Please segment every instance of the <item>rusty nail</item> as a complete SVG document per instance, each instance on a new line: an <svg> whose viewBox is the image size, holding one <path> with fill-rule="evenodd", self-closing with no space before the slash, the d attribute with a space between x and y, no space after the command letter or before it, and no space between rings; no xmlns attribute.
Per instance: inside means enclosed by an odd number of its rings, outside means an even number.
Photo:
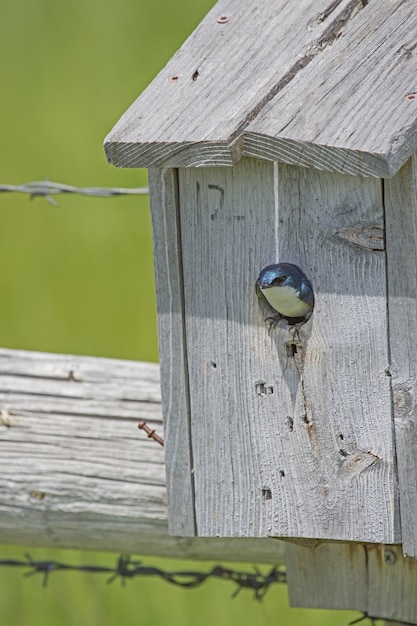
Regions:
<svg viewBox="0 0 417 626"><path fill-rule="evenodd" d="M219 16L216 21L220 24L224 24L228 22L230 18L228 16L224 15L220 16Z"/></svg>
<svg viewBox="0 0 417 626"><path fill-rule="evenodd" d="M152 439L157 442L162 446L164 446L164 439L158 435L156 434L155 430L151 429L147 424L146 421L142 420L138 425L138 429L144 430L148 437L148 438Z"/></svg>
<svg viewBox="0 0 417 626"><path fill-rule="evenodd" d="M168 79L172 82L176 82L180 79L180 75L179 74L175 74L173 75Z"/></svg>
<svg viewBox="0 0 417 626"><path fill-rule="evenodd" d="M417 93L413 92L411 93L409 93L403 97L407 101L413 101L417 99Z"/></svg>

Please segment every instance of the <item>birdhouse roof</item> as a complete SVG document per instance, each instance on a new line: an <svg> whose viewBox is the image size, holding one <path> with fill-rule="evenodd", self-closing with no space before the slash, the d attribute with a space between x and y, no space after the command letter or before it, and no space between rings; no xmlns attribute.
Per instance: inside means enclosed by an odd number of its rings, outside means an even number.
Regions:
<svg viewBox="0 0 417 626"><path fill-rule="evenodd" d="M414 2L402 0L262 0L220 0L151 84L122 117L105 140L105 151L110 162L119 167L174 167L231 166L243 156L248 156L352 174L381 177L391 177L417 148L417 13Z"/></svg>

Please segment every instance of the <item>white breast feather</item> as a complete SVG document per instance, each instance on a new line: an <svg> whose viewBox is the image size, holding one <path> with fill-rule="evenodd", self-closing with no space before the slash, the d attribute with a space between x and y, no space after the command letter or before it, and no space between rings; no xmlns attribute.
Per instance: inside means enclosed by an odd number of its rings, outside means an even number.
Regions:
<svg viewBox="0 0 417 626"><path fill-rule="evenodd" d="M311 308L299 298L299 292L292 287L288 286L281 286L279 287L274 287L263 289L262 292L265 297L274 309L286 317L304 317Z"/></svg>

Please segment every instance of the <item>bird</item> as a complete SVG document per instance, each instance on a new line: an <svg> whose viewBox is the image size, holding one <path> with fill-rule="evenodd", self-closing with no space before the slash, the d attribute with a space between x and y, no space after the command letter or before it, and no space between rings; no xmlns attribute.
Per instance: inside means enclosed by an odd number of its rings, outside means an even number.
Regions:
<svg viewBox="0 0 417 626"><path fill-rule="evenodd" d="M266 266L262 269L256 282L256 292L259 297L264 297L272 309L278 314L277 319L284 318L289 325L303 323L309 319L312 313L314 305L314 294L312 286L305 274L298 266L290 263L279 263Z"/></svg>

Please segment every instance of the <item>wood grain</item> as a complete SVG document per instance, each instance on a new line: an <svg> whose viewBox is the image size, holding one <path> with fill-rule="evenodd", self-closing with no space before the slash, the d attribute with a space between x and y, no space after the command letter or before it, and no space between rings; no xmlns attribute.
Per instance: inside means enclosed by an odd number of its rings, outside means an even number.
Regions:
<svg viewBox="0 0 417 626"><path fill-rule="evenodd" d="M417 578L417 560L404 558L401 546L385 545L329 543L314 549L288 543L286 550L287 578L291 606L315 608L359 610L367 613L372 617L412 624L417 624L417 597L415 593Z"/></svg>
<svg viewBox="0 0 417 626"><path fill-rule="evenodd" d="M185 325L181 230L179 218L177 171L170 169L158 170L153 168L149 173L149 183L151 199L155 276L158 314L158 338L162 381L162 399L166 438L167 485L169 514L169 526L171 534L189 536L196 535L194 505L193 456L190 428L188 365L185 347Z"/></svg>
<svg viewBox="0 0 417 626"><path fill-rule="evenodd" d="M101 550L178 558L236 560L279 564L283 562L282 543L276 540L206 539L187 539L169 536L168 529L163 448L147 438L136 426L143 418L162 435L159 365L155 364L76 356L7 350L2 349L0 355L0 542L24 545Z"/></svg>
<svg viewBox="0 0 417 626"><path fill-rule="evenodd" d="M197 531L200 536L294 536L396 543L400 538L392 424L387 332L385 255L380 250L369 251L341 240L337 231L362 223L381 223L383 214L381 186L377 180L332 174L244 158L233 168L179 169L183 254L185 329L190 387L191 433L193 451ZM279 260L297 263L311 279L317 300L313 317L297 335L281 327L269 334L253 288L261 267Z"/></svg>
<svg viewBox="0 0 417 626"><path fill-rule="evenodd" d="M396 176L384 182L388 286L389 334L390 342L390 367L393 395L393 410L394 416L401 510L402 540L405 554L417 558L417 482L417 416L416 407L417 385L417 257L416 253L417 237L416 215L417 211L416 191L417 186L416 162L415 157L407 162Z"/></svg>
<svg viewBox="0 0 417 626"><path fill-rule="evenodd" d="M343 228L381 222L383 210L380 181L356 176L345 176L283 165L278 168L279 228L277 234L278 256L295 262L305 269L313 282L316 303L310 331L304 336L301 365L291 358L282 376L288 380L287 409L297 425L288 440L286 455L293 461L291 471L295 484L305 484L305 492L297 494L305 508L311 537L382 542L400 541L400 532L395 465L395 447L392 431L390 378L387 371L389 360L387 340L386 296L386 266L384 254L378 250L368 251L340 240L336 234ZM300 417L305 415L305 425L301 428ZM281 363L285 357L281 348ZM291 412L290 395L294 407Z"/></svg>
<svg viewBox="0 0 417 626"><path fill-rule="evenodd" d="M362 0L298 0L296 6L287 0L277 0L274 4L264 0L255 4L250 0L220 0L213 8L191 36L135 103L130 107L105 140L105 149L109 161L118 167L167 167L233 165L242 155L242 131L272 97L317 55L337 38L349 22L362 8ZM227 17L226 21L218 21L221 16Z"/></svg>
<svg viewBox="0 0 417 626"><path fill-rule="evenodd" d="M263 499L263 489L268 488L261 473L258 443L271 438L271 427L263 431L257 415L261 401L256 390L256 382L265 376L256 353L257 346L269 341L258 327L262 324L255 293L255 282L261 266L267 264L270 244L273 240L274 216L268 208L273 205L272 168L257 161L244 159L233 169L225 168L179 169L179 192L181 199L181 211L187 352L190 385L191 429L194 464L195 502L198 536L264 536L274 534L272 522L274 501ZM276 469L274 459L266 457Z"/></svg>
<svg viewBox="0 0 417 626"><path fill-rule="evenodd" d="M417 29L417 14L412 3L395 0L378 0L367 5L348 25L336 42L326 49L304 68L265 106L260 114L245 131L245 154L301 165L347 173L387 177L393 175L417 147L417 118L416 101L406 99L407 94L415 91L416 47L411 33Z"/></svg>
<svg viewBox="0 0 417 626"><path fill-rule="evenodd" d="M412 3L401 0L335 0L301 0L295 5L285 0L275 2L243 0L237 4L231 0L220 0L153 82L123 116L105 140L105 149L110 162L120 167L231 166L244 155L333 171L379 177L391 177L415 150L417 142L416 73L416 46L411 34L417 29L417 16Z"/></svg>

